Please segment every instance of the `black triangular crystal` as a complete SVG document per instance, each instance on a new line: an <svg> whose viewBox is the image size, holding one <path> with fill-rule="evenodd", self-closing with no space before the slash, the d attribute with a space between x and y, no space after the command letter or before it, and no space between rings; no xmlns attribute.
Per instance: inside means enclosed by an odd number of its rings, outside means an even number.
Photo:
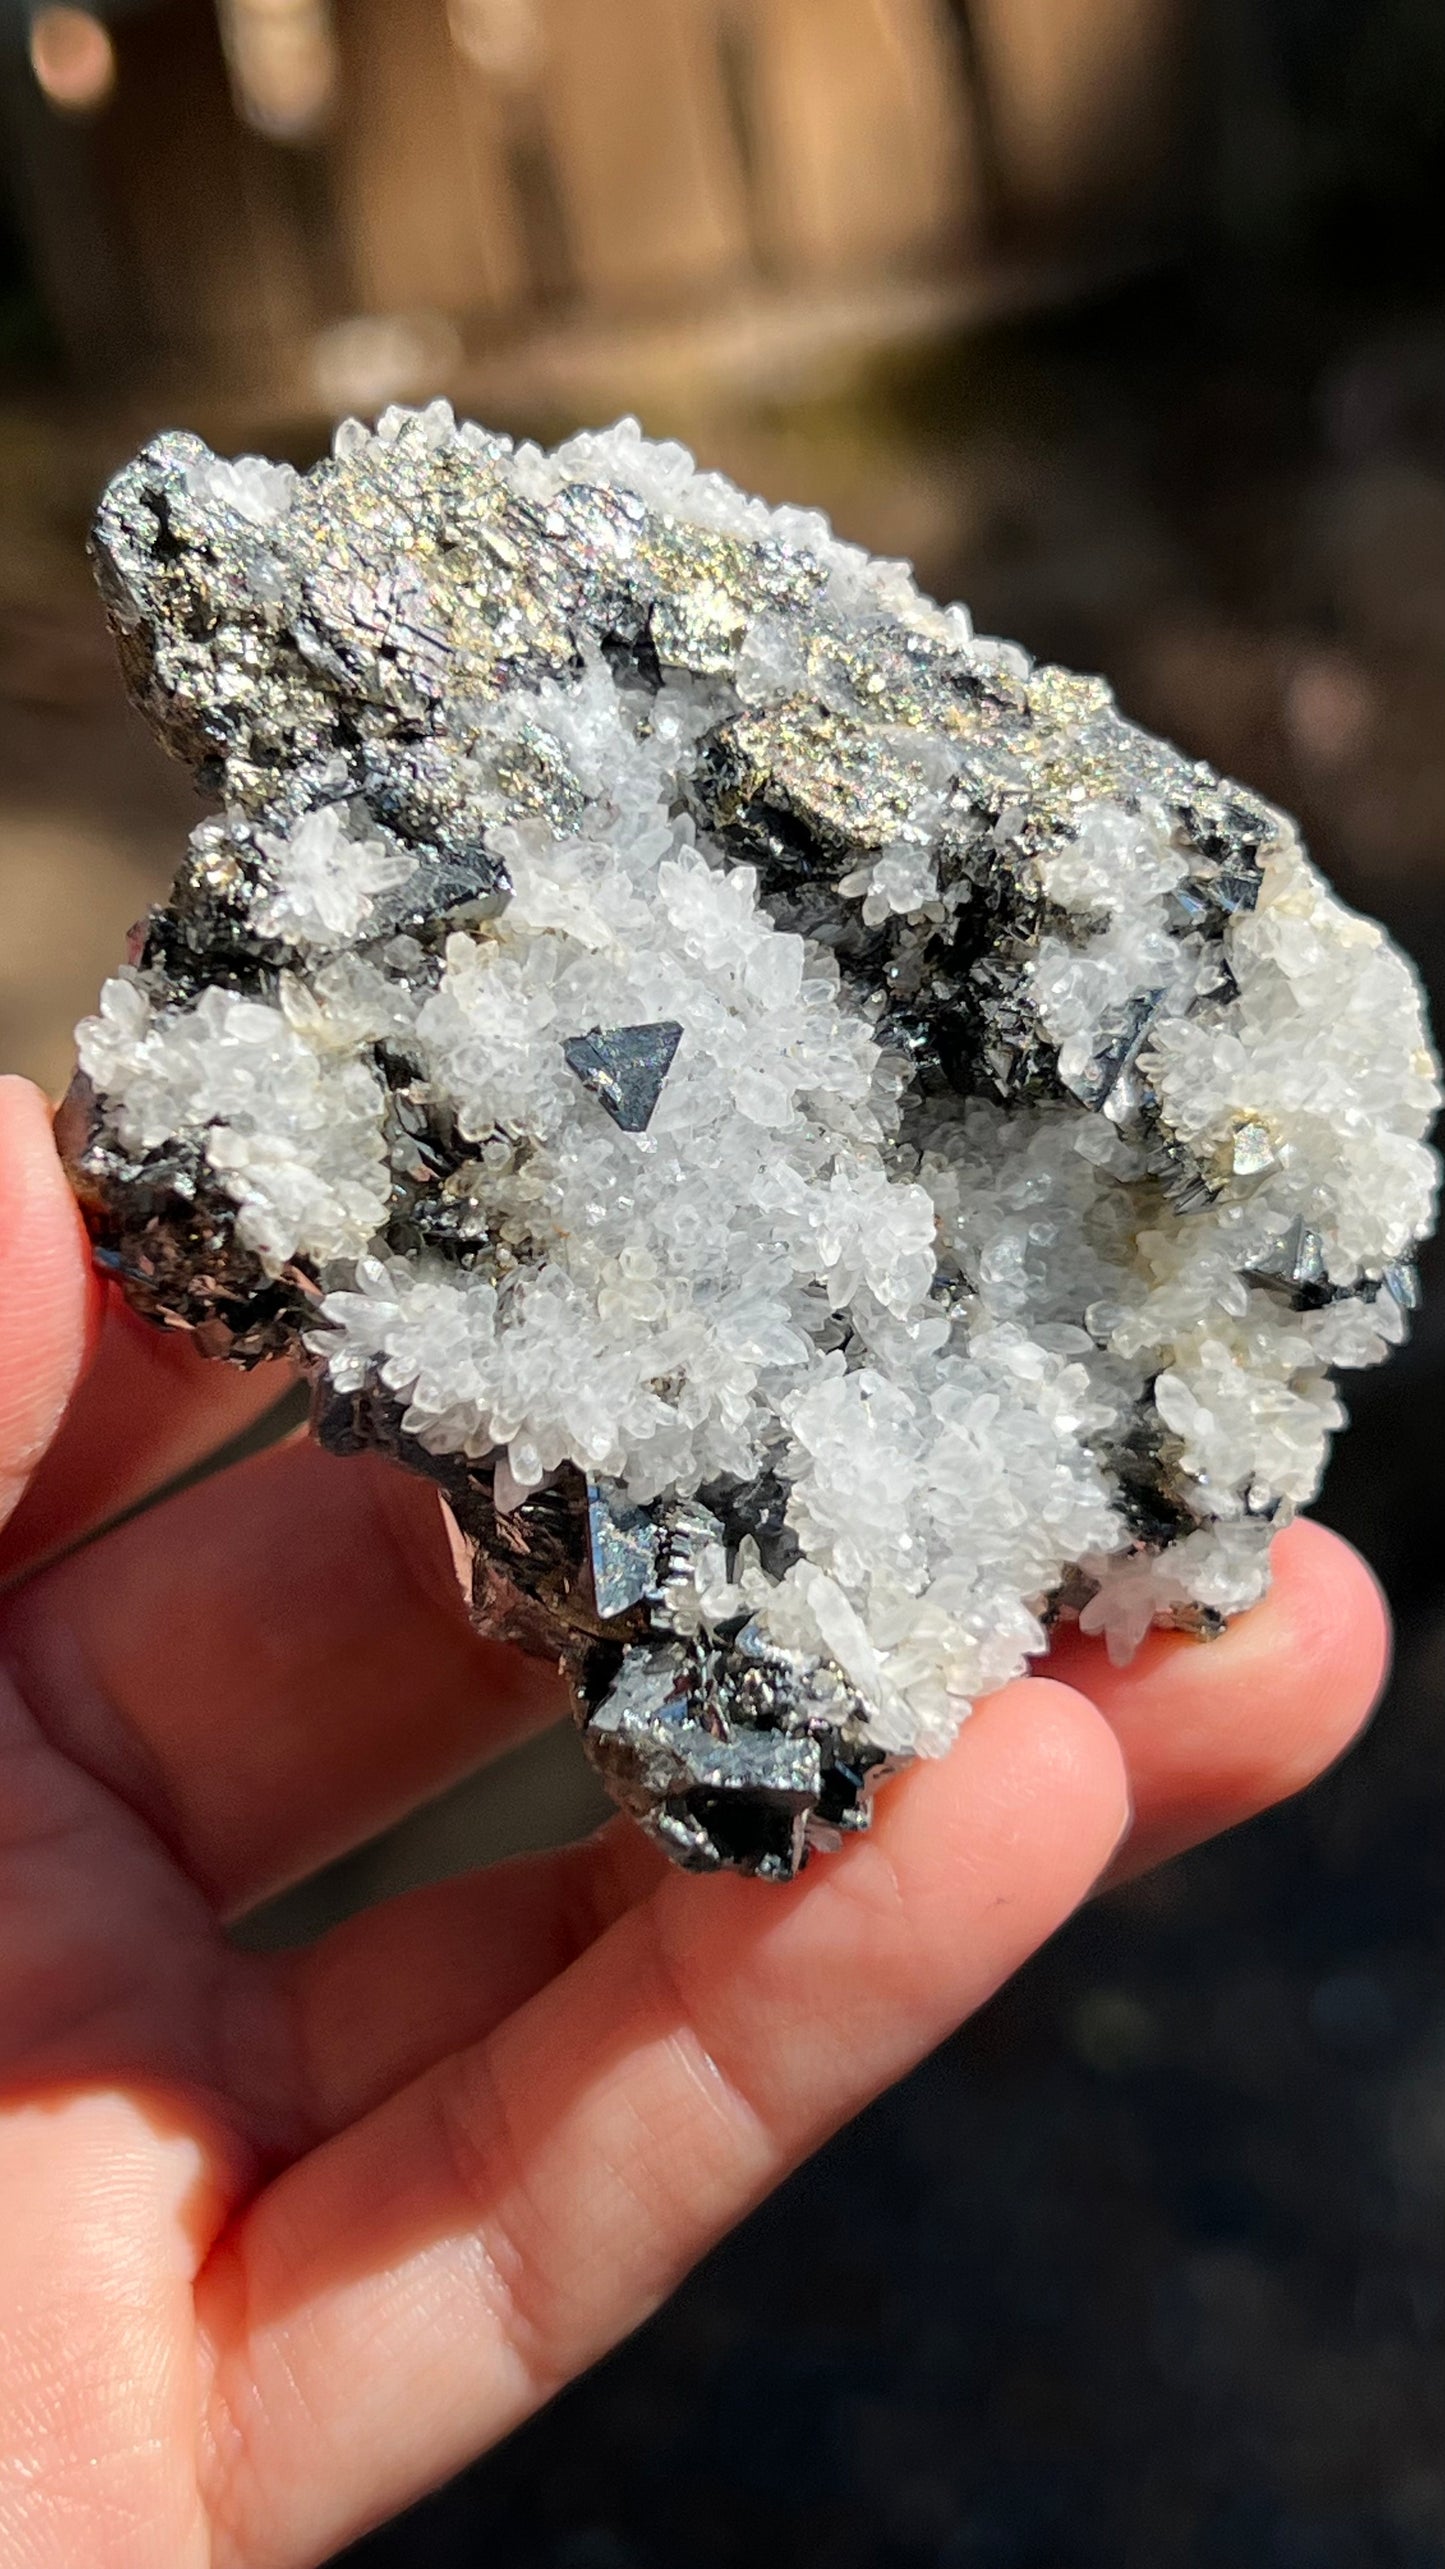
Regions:
<svg viewBox="0 0 1445 2569"><path fill-rule="evenodd" d="M596 1027L564 1041L563 1052L568 1065L624 1132L641 1132L648 1127L681 1039L682 1027L676 1021L601 1029Z"/></svg>

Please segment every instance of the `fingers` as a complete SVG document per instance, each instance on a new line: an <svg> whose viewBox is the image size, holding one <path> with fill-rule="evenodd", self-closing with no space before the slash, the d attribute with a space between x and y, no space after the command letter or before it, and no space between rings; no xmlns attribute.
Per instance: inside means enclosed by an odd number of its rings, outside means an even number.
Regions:
<svg viewBox="0 0 1445 2569"><path fill-rule="evenodd" d="M1339 1754L1367 1712L1380 1683L1386 1641L1384 1611L1372 1577L1353 1552L1318 1526L1294 1528L1276 1547L1276 1586L1270 1598L1220 1640L1201 1645L1176 1635L1157 1634L1127 1670L1112 1669L1098 1644L1061 1645L1049 1669L1098 1699L1124 1753L1135 1817L1116 1872L1134 1873L1300 1789ZM564 1967L660 1876L663 1864L634 1831L617 1824L586 1845L428 1887L383 1904L276 1966L290 1989L316 2128L334 2132L449 2051L479 2039Z"/></svg>
<svg viewBox="0 0 1445 2569"><path fill-rule="evenodd" d="M554 1680L470 1633L435 1492L377 1464L341 1463L301 1447L259 1458L40 1572L0 1601L0 1655L53 1740L151 1821L220 1906L243 1907L363 1839L562 1708ZM47 1103L27 1082L0 1080L0 1519L52 1447L0 1561L1 1577L77 1538L222 1442L275 1395L275 1381L231 1375L118 1312L65 1427L55 1433L80 1378L100 1309L82 1223L55 1152Z"/></svg>
<svg viewBox="0 0 1445 2569"><path fill-rule="evenodd" d="M30 1082L0 1077L0 1523L10 1514L51 1440L84 1367L100 1306L82 1222L53 1146L49 1105Z"/></svg>
<svg viewBox="0 0 1445 2569"><path fill-rule="evenodd" d="M1267 1597L1216 1640L1201 1642L1178 1634L1153 1633L1126 1668L1111 1668L1101 1643L1062 1633L1048 1661L1049 1673L1087 1693L1113 1725L1129 1770L1136 1818L1117 1870L1121 1877L1137 1873L1301 1790L1336 1760L1367 1718L1384 1682L1389 1650L1388 1612L1371 1573L1351 1547L1320 1525L1301 1520L1278 1538L1272 1552L1274 1583Z"/></svg>
<svg viewBox="0 0 1445 2569"><path fill-rule="evenodd" d="M922 2055L1026 1958L1083 1896L1116 1845L1128 1809L1122 1762L1109 1727L1072 1691L1037 1679L1011 1686L982 1709L947 1762L903 1778L883 1806L875 1832L792 1888L669 1876L485 2042L437 2067L350 2131L291 2168L254 2206L202 2276L201 2311L214 2370L211 2476L220 2569L275 2556L313 2562L456 2467L642 2319L701 2252L828 2132Z"/></svg>
<svg viewBox="0 0 1445 2569"><path fill-rule="evenodd" d="M619 1817L586 1841L427 1885L388 1900L346 1921L307 1948L275 1956L270 1966L294 2032L304 2125L317 2139L337 2133L448 2054L478 2041L559 1975L621 1915L665 1880L669 1864L631 1822Z"/></svg>
<svg viewBox="0 0 1445 2569"><path fill-rule="evenodd" d="M299 2540L309 2558L444 2473L642 2315L692 2256L832 2121L853 2110L1001 1977L1088 1885L1084 1848L1098 1845L1098 1733L1078 1695L1028 1680L982 1708L947 1764L916 1769L882 1803L877 1835L783 1896L754 1885L656 1880L656 1860L616 1828L591 1845L415 1895L353 1923L294 1967L295 2018L319 2123L334 2129L391 2095L368 2120L291 2172L217 2264L210 2287L230 2522L282 2525L305 2478L306 2420L322 2416L329 2455ZM1137 1782L1140 1816L1127 1861L1136 1868L1305 1784L1345 1746L1377 1690L1386 1652L1383 1610L1364 1566L1322 1529L1301 1526L1280 1541L1273 1597L1215 1644L1157 1635L1125 1672L1074 1643ZM368 2397L372 2342L395 2352L394 2376L414 2386L387 2418ZM384 2228L389 2191L409 2167L392 2228ZM254 2326L234 2322L244 2294Z"/></svg>
<svg viewBox="0 0 1445 2569"><path fill-rule="evenodd" d="M0 1656L51 1739L147 1818L222 1911L239 1910L352 1846L564 1709L553 1672L472 1633L457 1583L440 1501L430 1486L372 1458L339 1461L304 1442L271 1450L158 1506L31 1578L0 1603Z"/></svg>
<svg viewBox="0 0 1445 2569"><path fill-rule="evenodd" d="M162 1330L137 1318L114 1290L109 1293L94 1360L71 1400L58 1432L0 1538L0 1583L15 1578L80 1541L213 1454L277 1403L294 1379L290 1367L268 1364L249 1373L202 1358L186 1334Z"/></svg>
<svg viewBox="0 0 1445 2569"><path fill-rule="evenodd" d="M0 1079L0 1525L0 1584L78 1540L213 1452L276 1400L289 1377L282 1368L264 1368L252 1377L202 1360L184 1337L149 1327L129 1313L117 1293L105 1298L93 1272L83 1224L55 1149L50 1106L29 1082Z"/></svg>

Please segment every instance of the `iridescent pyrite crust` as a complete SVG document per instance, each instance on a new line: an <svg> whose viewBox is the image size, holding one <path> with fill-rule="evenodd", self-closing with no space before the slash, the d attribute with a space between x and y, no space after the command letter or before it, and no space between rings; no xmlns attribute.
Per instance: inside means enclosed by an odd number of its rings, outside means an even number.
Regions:
<svg viewBox="0 0 1445 2569"><path fill-rule="evenodd" d="M438 1483L472 1552L478 1622L562 1663L588 1747L615 1794L680 1862L790 1877L812 1848L868 1823L870 1789L890 1762L946 1747L974 1696L1019 1669L1066 1613L1126 1652L1155 1619L1207 1633L1264 1591L1270 1535L1315 1488L1338 1409L1330 1369L1374 1363L1403 1335L1433 1201L1435 1073L1412 972L1379 931L1333 899L1277 812L1128 724L1100 682L1036 667L800 511L770 510L626 424L548 453L460 426L442 404L338 431L334 455L304 475L164 436L116 479L98 512L94 556L133 695L213 807L80 1040L62 1136L100 1257L139 1310L235 1363L294 1353L314 1377L316 1434L337 1453L377 1447Z"/></svg>

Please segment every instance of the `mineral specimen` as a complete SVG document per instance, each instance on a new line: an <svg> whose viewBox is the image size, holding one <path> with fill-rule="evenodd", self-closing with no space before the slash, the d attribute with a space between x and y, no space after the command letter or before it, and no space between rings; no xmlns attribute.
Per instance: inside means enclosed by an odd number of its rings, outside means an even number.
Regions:
<svg viewBox="0 0 1445 2569"><path fill-rule="evenodd" d="M138 1309L239 1364L288 1351L315 1377L316 1433L337 1453L378 1447L438 1483L472 1552L478 1621L563 1665L589 1750L617 1796L680 1862L790 1877L812 1849L868 1824L870 1788L890 1763L946 1747L974 1696L1018 1671L1064 1613L1126 1652L1156 1619L1208 1634L1264 1591L1270 1535L1314 1489L1338 1408L1330 1369L1372 1364L1402 1337L1433 1197L1434 1066L1407 963L1323 887L1286 819L1122 719L1101 682L1034 666L798 510L769 510L626 423L547 453L463 426L441 405L339 430L333 456L305 475L166 435L117 478L99 510L94 555L134 696L215 807L80 1038L64 1146L101 1258Z"/></svg>

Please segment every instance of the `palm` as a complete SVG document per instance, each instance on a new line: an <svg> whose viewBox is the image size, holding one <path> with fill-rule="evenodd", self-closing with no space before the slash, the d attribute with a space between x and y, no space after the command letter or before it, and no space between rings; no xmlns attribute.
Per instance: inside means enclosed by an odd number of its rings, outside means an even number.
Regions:
<svg viewBox="0 0 1445 2569"><path fill-rule="evenodd" d="M894 1786L874 1834L791 1890L671 1877L620 1823L586 1846L409 1895L280 1960L236 1951L221 1921L397 1816L559 1708L550 1684L467 1631L434 1499L387 1470L282 1447L86 1544L98 1526L226 1436L270 1395L111 1315L94 1371L51 1442L81 1370L90 1292L83 1248L35 1092L4 1082L0 1102L0 1501L24 1493L0 1562L12 1583L0 1622L0 2436L3 2555L43 2569L301 2569L454 2468L640 2320L702 2249L822 2136L939 2039L1063 1919L1110 1862L1133 1804L1127 1863L1143 1865L1307 1781L1359 1723L1379 1680L1384 1626L1370 1581L1340 1544L1307 1527L1282 1542L1273 1598L1211 1649L1160 1637L1122 1674L1079 1642L983 1708L948 1761Z"/></svg>

